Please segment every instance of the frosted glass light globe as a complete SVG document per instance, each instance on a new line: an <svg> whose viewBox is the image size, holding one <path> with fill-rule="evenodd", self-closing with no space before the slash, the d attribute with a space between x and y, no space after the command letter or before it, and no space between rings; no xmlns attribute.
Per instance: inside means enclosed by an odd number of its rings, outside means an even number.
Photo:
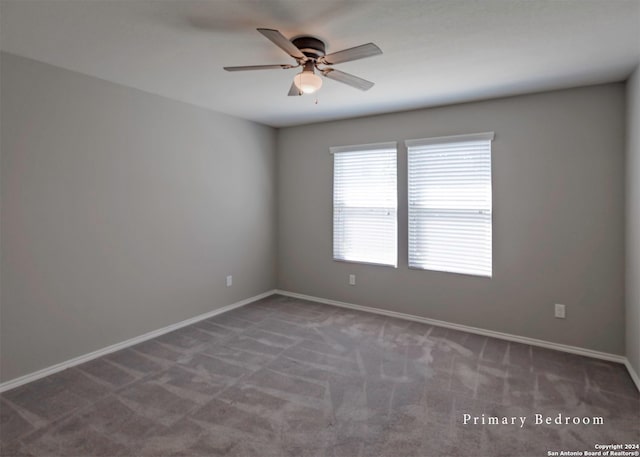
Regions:
<svg viewBox="0 0 640 457"><path fill-rule="evenodd" d="M294 84L302 93L306 94L310 94L315 92L321 88L322 84L322 79L311 71L303 71L296 75L294 79Z"/></svg>

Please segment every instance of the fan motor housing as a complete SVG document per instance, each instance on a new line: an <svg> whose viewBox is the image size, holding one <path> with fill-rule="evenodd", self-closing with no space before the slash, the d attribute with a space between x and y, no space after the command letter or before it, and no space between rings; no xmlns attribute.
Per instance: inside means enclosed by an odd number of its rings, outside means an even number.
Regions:
<svg viewBox="0 0 640 457"><path fill-rule="evenodd" d="M321 57L325 56L325 43L321 40L314 37L306 36L302 36L291 40L292 43L306 56L312 59L317 59Z"/></svg>

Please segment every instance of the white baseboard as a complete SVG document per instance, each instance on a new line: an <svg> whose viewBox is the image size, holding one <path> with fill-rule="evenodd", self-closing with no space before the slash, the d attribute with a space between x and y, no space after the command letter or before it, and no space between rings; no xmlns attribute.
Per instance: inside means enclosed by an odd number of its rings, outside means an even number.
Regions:
<svg viewBox="0 0 640 457"><path fill-rule="evenodd" d="M194 317L141 335L77 357L0 384L0 392L6 391L66 369L108 354L134 345L217 315L240 307L275 294L366 312L443 327L496 338L570 353L624 364L636 386L640 392L640 378L631 365L626 357L598 351L536 339L463 325L382 309L359 305L302 294L276 289L237 302Z"/></svg>
<svg viewBox="0 0 640 457"><path fill-rule="evenodd" d="M603 352L526 337L489 330L465 325L452 323L383 309L375 308L307 295L277 289L275 293L282 295L330 305L339 307L367 312L443 327L496 338L570 353L593 358L624 364L636 387L640 392L640 377L625 356Z"/></svg>
<svg viewBox="0 0 640 457"><path fill-rule="evenodd" d="M66 369L111 353L137 344L214 316L243 306L258 300L275 294L276 290L271 290L260 294L211 311L194 317L147 333L74 358L17 378L1 383L0 384L0 392L6 391Z"/></svg>
<svg viewBox="0 0 640 457"><path fill-rule="evenodd" d="M526 337L510 334L459 324L382 309L348 303L281 290L276 290L277 294L335 306L367 312L438 326L496 338L570 353L593 358L625 364L629 369L630 365L624 356L613 354L567 345ZM635 373L632 375L632 379L635 375L634 381L638 384Z"/></svg>
<svg viewBox="0 0 640 457"><path fill-rule="evenodd" d="M624 363L628 371L638 390L640 391L640 377L631 364L627 358Z"/></svg>

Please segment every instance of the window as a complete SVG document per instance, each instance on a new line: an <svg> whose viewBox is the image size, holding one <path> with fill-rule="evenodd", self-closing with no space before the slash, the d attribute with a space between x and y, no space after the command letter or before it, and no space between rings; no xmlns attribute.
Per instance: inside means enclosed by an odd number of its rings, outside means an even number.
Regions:
<svg viewBox="0 0 640 457"><path fill-rule="evenodd" d="M409 267L491 277L492 273L492 192L491 169L491 144L494 134L486 133L406 141L408 156Z"/></svg>
<svg viewBox="0 0 640 457"><path fill-rule="evenodd" d="M331 148L334 160L333 215L333 260L348 261L397 266L397 144L389 143Z"/></svg>

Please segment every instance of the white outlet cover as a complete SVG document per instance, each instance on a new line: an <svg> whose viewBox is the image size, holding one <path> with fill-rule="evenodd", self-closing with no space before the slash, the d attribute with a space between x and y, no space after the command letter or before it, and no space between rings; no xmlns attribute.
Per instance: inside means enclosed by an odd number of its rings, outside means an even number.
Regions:
<svg viewBox="0 0 640 457"><path fill-rule="evenodd" d="M228 275L226 278L226 286L228 287L232 286L233 280L232 275Z"/></svg>
<svg viewBox="0 0 640 457"><path fill-rule="evenodd" d="M566 316L566 308L564 304L555 304L555 317L558 318L565 318Z"/></svg>
<svg viewBox="0 0 640 457"><path fill-rule="evenodd" d="M351 285L355 285L356 283L356 278L355 274L350 274L349 277L349 284Z"/></svg>

